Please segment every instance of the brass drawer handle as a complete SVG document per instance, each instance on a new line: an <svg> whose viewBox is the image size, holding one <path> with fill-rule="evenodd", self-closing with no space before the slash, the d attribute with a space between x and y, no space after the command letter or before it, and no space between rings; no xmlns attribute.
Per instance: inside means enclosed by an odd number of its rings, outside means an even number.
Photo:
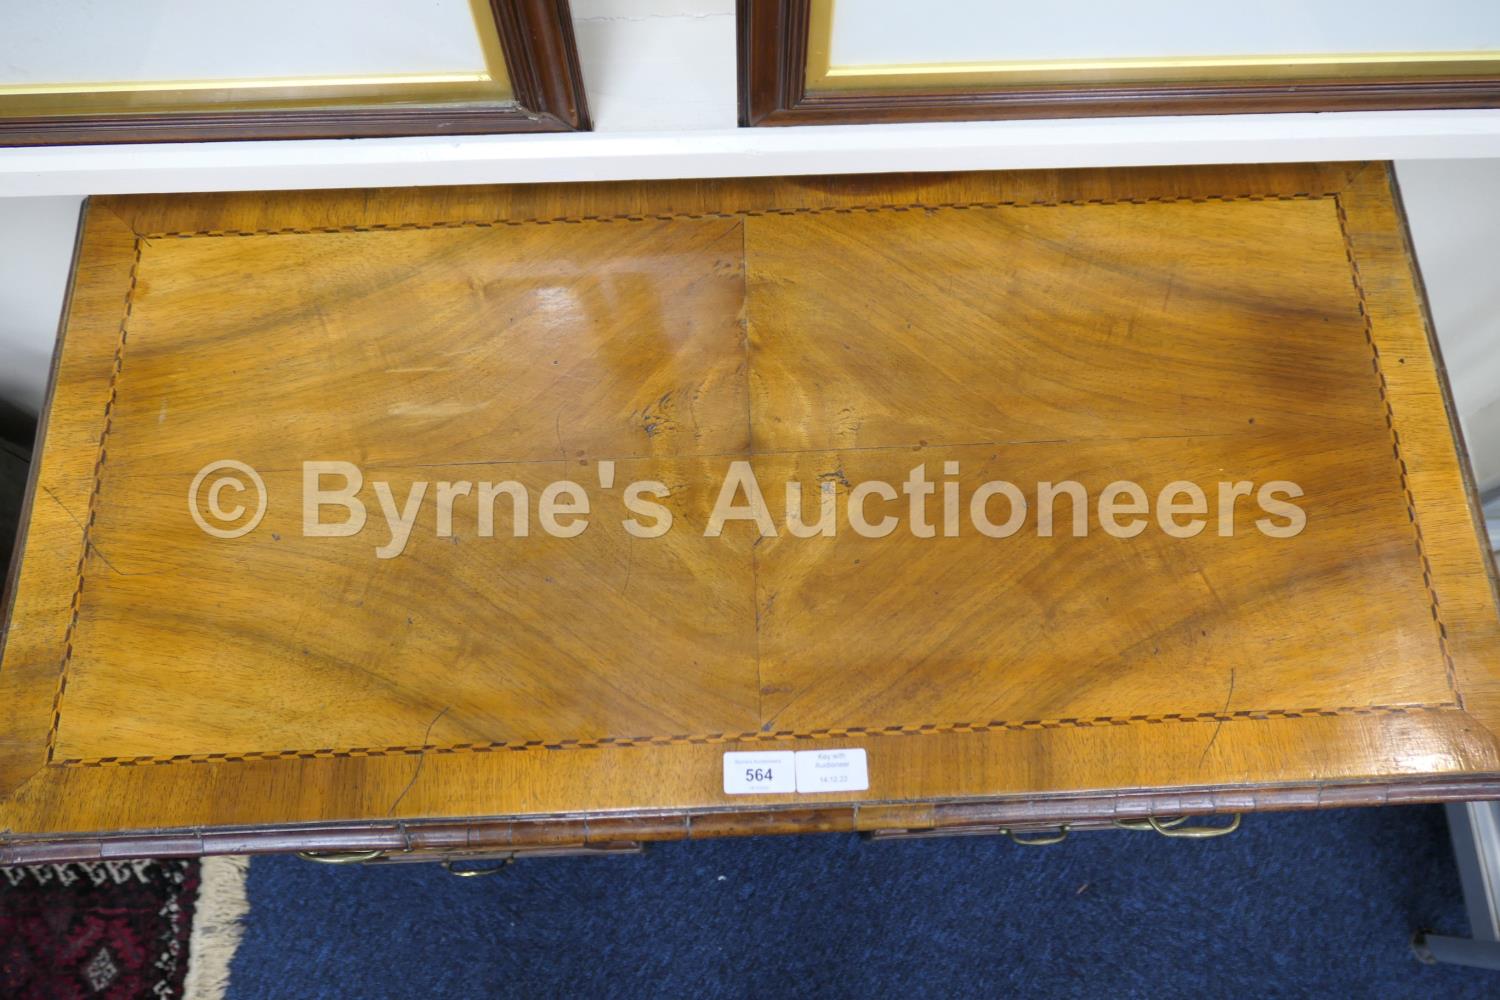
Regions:
<svg viewBox="0 0 1500 1000"><path fill-rule="evenodd" d="M385 856L385 850L372 850L368 851L334 852L325 853L302 851L297 852L297 857L307 861L325 864L341 865L348 864L358 864L377 860Z"/></svg>
<svg viewBox="0 0 1500 1000"><path fill-rule="evenodd" d="M1183 826L1190 818L1185 816L1162 819L1152 816L1142 820L1115 820L1114 824L1117 828L1139 832L1152 831L1169 838L1192 839L1210 839L1227 835L1239 829L1242 819L1242 814L1236 813L1228 824L1223 826Z"/></svg>
<svg viewBox="0 0 1500 1000"><path fill-rule="evenodd" d="M442 862L443 869L453 876L463 878L472 878L490 876L499 873L514 862L514 857L509 857L492 867L481 869L458 869L453 867L454 861L446 860Z"/></svg>
<svg viewBox="0 0 1500 1000"><path fill-rule="evenodd" d="M1019 836L1015 831L1007 829L1003 831L1013 843L1022 846L1035 847L1048 846L1060 843L1067 839L1070 829L1067 824L1059 825L1057 834L1032 837Z"/></svg>
<svg viewBox="0 0 1500 1000"><path fill-rule="evenodd" d="M1141 832L1150 832L1157 828L1153 822L1160 827L1169 829L1177 827L1186 822L1189 817L1185 816L1180 816L1167 819L1158 819L1154 818L1125 820L1114 819L1113 824L1116 828Z"/></svg>
<svg viewBox="0 0 1500 1000"><path fill-rule="evenodd" d="M1149 821L1154 831L1166 837L1189 839L1210 839L1227 835L1236 831L1240 826L1243 814L1235 813L1228 824L1223 826L1190 826L1177 825L1167 826L1155 817L1150 817Z"/></svg>

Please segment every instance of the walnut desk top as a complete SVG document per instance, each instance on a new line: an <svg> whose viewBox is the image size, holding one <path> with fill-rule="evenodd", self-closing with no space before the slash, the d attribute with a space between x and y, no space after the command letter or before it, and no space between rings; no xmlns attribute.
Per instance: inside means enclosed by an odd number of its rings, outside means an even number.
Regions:
<svg viewBox="0 0 1500 1000"><path fill-rule="evenodd" d="M753 180L93 199L87 209L0 661L0 860L291 849L441 849L582 844L762 831L921 830L1500 795L1500 635L1493 579L1389 170L1380 164Z"/></svg>

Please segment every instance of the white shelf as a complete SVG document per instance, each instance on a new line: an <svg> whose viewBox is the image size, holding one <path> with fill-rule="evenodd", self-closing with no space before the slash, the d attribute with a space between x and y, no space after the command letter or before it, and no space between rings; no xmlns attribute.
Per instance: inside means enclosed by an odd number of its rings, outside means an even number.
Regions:
<svg viewBox="0 0 1500 1000"><path fill-rule="evenodd" d="M1410 160L1500 157L1500 110L1424 112L1386 112L805 127L585 133L577 134L14 148L0 151L0 196L24 196L501 183L988 169L1054 168L1240 162L1393 159Z"/></svg>

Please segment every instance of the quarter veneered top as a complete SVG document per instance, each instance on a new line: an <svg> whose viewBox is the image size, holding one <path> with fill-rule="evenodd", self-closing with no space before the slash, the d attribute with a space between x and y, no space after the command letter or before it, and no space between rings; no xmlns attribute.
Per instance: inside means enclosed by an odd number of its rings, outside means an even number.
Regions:
<svg viewBox="0 0 1500 1000"><path fill-rule="evenodd" d="M31 835L192 827L947 801L1063 793L1473 778L1495 770L1496 603L1384 168L1289 167L905 178L869 178L96 200L89 209L0 681L0 828ZM727 796L721 780L725 751L865 748L868 791Z"/></svg>

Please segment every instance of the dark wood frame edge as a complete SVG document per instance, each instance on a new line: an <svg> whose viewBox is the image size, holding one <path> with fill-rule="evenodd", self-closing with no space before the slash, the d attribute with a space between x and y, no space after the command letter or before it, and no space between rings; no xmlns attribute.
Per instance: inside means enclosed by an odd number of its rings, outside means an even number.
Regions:
<svg viewBox="0 0 1500 1000"><path fill-rule="evenodd" d="M38 837L0 837L0 866L141 858L308 852L383 852L394 855L478 853L690 840L727 836L862 832L979 832L998 829L1105 828L1119 820L1437 803L1500 798L1500 774L1389 783L1352 781L1278 786L1148 789L1129 792L1081 792L913 803L839 803L738 808L730 807L508 818L432 819L159 830Z"/></svg>
<svg viewBox="0 0 1500 1000"><path fill-rule="evenodd" d="M585 131L591 128L568 0L488 0L495 18L516 102L503 105L381 107L47 116L0 119L0 147L13 146L331 138Z"/></svg>
<svg viewBox="0 0 1500 1000"><path fill-rule="evenodd" d="M1487 108L1500 106L1500 77L1374 78L1336 82L1318 79L1249 83L1165 83L1125 86L1067 85L967 92L940 89L890 91L856 90L809 93L805 87L810 0L738 0L740 107L740 126L840 124L1126 116Z"/></svg>
<svg viewBox="0 0 1500 1000"><path fill-rule="evenodd" d="M588 111L569 0L489 0L498 28L516 102L528 117L540 123L533 131L587 131L592 127Z"/></svg>

